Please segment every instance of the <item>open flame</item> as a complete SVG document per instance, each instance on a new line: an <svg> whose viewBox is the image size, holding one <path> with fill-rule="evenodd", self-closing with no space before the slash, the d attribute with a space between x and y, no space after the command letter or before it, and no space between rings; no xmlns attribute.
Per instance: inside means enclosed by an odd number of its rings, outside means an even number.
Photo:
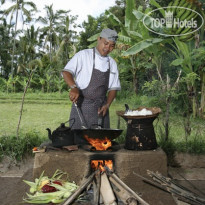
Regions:
<svg viewBox="0 0 205 205"><path fill-rule="evenodd" d="M96 148L96 150L102 150L100 151L105 150L107 150L110 146L111 148L112 144L111 140L109 140L106 136L105 139L96 139L90 138L86 135L84 136L85 138L92 146Z"/></svg>
<svg viewBox="0 0 205 205"><path fill-rule="evenodd" d="M105 171L105 166L111 170L113 169L113 164L112 160L92 160L91 163L91 168L95 170L100 169L101 172Z"/></svg>
<svg viewBox="0 0 205 205"><path fill-rule="evenodd" d="M100 151L107 150L110 146L111 148L112 144L111 140L110 140L106 137L103 139L96 139L90 138L86 135L84 136L87 141L94 147L97 149L95 150L102 150ZM105 167L109 168L111 171L113 168L113 164L112 160L92 160L91 163L91 168L95 170L100 169L101 172L105 171Z"/></svg>

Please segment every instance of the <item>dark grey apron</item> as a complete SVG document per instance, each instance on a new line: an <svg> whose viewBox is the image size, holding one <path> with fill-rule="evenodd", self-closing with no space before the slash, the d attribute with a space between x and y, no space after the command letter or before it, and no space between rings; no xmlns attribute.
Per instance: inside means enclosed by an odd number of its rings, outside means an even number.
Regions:
<svg viewBox="0 0 205 205"><path fill-rule="evenodd" d="M89 128L93 128L97 125L98 119L98 109L102 107L102 106L106 104L107 100L106 94L107 94L109 84L110 66L110 61L108 56L109 67L107 71L106 72L102 72L96 69L95 68L95 49L93 49L93 69L91 79L89 84L87 88L80 90L80 95L77 103L79 107L86 122L87 127ZM72 127L72 129L81 129L81 122L76 109L74 105L72 105L70 116L70 119L75 119L75 121ZM104 115L103 124L103 128L110 128L109 114L108 110L105 116Z"/></svg>

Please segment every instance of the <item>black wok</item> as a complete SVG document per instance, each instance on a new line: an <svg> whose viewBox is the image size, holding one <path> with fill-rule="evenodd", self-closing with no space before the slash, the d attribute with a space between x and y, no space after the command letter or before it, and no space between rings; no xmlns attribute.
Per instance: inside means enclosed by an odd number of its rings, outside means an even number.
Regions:
<svg viewBox="0 0 205 205"><path fill-rule="evenodd" d="M116 138L121 134L123 130L117 129L110 129L106 128L108 129L102 128L96 128L94 129L76 129L72 130L76 133L77 136L84 138L85 134L86 135L90 138L95 139L105 139L106 136L108 138L106 139L112 140Z"/></svg>
<svg viewBox="0 0 205 205"><path fill-rule="evenodd" d="M112 140L116 138L121 134L123 130L118 129L114 129L102 128L103 121L103 117L102 115L98 115L98 121L97 125L92 125L94 126L98 126L95 128L88 128L86 124L86 122L80 108L79 109L76 103L74 103L76 109L80 120L81 121L81 125L82 129L73 129L77 136L81 138L81 139L84 138L85 140L85 135L89 137L89 138L96 139L105 139L106 136L108 138L106 139Z"/></svg>

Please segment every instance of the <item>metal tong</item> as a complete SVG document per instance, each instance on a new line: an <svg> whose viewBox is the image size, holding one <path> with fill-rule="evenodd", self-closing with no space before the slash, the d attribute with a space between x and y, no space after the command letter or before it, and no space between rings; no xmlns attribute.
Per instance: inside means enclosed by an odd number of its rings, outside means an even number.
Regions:
<svg viewBox="0 0 205 205"><path fill-rule="evenodd" d="M81 128L83 129L87 129L87 126L84 118L80 109L80 107L79 109L77 103L74 102L74 105L78 114L79 118L81 122Z"/></svg>

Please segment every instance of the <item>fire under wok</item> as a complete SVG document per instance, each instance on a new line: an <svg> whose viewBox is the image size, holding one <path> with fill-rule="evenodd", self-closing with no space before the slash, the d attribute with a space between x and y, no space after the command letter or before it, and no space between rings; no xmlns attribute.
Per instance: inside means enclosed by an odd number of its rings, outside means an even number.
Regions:
<svg viewBox="0 0 205 205"><path fill-rule="evenodd" d="M110 129L106 128L108 129L102 128L95 128L93 129L75 129L73 130L77 136L82 137L83 137L84 139L85 135L89 137L89 138L98 139L105 139L107 136L107 139L112 140L116 138L121 134L123 130L117 129Z"/></svg>
<svg viewBox="0 0 205 205"><path fill-rule="evenodd" d="M75 129L74 131L78 137L79 136L80 136L84 138L86 136L93 139L105 139L106 136L108 138L106 139L112 140L116 138L121 134L123 130L117 129L104 128L102 127L103 123L103 117L102 115L98 115L98 121L96 125L93 125L97 127L95 128L88 128L86 124L86 122L82 113L81 110L76 103L74 103L78 116L81 122L81 128L83 129Z"/></svg>

